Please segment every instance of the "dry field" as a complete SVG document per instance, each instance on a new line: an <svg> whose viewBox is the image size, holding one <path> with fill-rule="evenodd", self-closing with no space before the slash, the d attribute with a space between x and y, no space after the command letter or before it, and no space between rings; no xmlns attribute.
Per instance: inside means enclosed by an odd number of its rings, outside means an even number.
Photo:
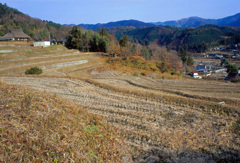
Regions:
<svg viewBox="0 0 240 163"><path fill-rule="evenodd" d="M62 97L79 105L89 112L97 115L101 117L114 127L124 138L128 145L132 147L132 153L134 161L143 161L147 162L151 160L166 162L236 162L240 161L240 98L240 85L238 84L201 81L175 80L154 80L149 78L118 75L119 73L110 70L104 63L104 61L99 54L86 53L79 53L75 51L69 51L61 47L57 46L50 49L45 49L46 53L38 52L33 49L29 55L24 52L14 52L6 54L0 54L2 63L0 66L0 80L9 84L22 85ZM24 69L34 66L45 66L44 74L39 76L24 76ZM55 64L73 62L71 61L88 60L88 63L77 65L71 65L56 67L48 66ZM23 59L21 60L16 60L16 56Z"/></svg>
<svg viewBox="0 0 240 163"><path fill-rule="evenodd" d="M104 121L94 115L89 113L77 105L54 95L50 95L45 92L40 92L26 87L10 85L0 82L0 162L132 162L132 161L129 149L121 137L119 137L116 131Z"/></svg>

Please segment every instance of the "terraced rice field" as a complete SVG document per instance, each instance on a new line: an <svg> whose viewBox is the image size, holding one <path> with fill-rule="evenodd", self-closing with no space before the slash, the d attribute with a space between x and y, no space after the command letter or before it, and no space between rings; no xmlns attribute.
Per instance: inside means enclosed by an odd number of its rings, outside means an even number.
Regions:
<svg viewBox="0 0 240 163"><path fill-rule="evenodd" d="M110 124L115 127L124 138L127 143L132 147L132 154L135 161L140 161L144 160L150 156L154 157L155 161L176 162L197 162L224 161L237 162L240 158L240 139L239 132L234 125L239 121L240 106L240 85L228 83L219 83L199 81L187 81L155 80L143 77L123 76L119 76L112 71L106 71L99 74L98 67L103 64L100 56L93 54L86 54L78 53L74 51L65 56L60 52L53 57L51 53L33 57L42 57L40 64L38 58L32 58L28 66L38 64L46 66L45 75L32 77L22 76L6 76L4 73L8 74L13 71L17 63L1 65L0 70L1 75L0 80L10 84L24 85L42 91L49 92L68 99L83 107L90 112L102 117ZM46 65L63 63L79 59L90 61L82 65L65 65L61 67L53 68ZM25 67L19 64L17 74L21 74ZM16 61L22 63L29 59ZM61 60L56 56L61 54Z"/></svg>
<svg viewBox="0 0 240 163"><path fill-rule="evenodd" d="M94 62L96 64L102 64L97 62L100 58L96 56L100 54L81 53L76 50L68 50L62 46L54 46L49 48L29 47L25 48L21 47L15 47L14 50L9 50L6 48L13 48L9 47L2 47L0 53L0 74L15 75L23 75L26 69L31 67L36 66L40 67L44 69L44 75L68 75L68 71L61 68L68 66L72 66L70 71L75 71L74 66L78 66L85 63L89 63L82 66L88 66ZM9 51L7 53L4 51Z"/></svg>

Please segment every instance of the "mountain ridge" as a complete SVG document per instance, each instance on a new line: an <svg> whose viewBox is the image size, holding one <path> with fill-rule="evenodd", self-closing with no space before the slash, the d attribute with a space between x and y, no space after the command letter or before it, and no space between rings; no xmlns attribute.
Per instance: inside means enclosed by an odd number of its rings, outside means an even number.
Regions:
<svg viewBox="0 0 240 163"><path fill-rule="evenodd" d="M82 23L77 25L81 25L80 26L88 30L90 29L93 30L97 30L95 29L106 27L104 28L115 27L122 27L131 26L137 28L151 27L158 26L171 26L184 28L185 27L198 27L202 25L213 24L213 25L228 26L240 26L240 13L237 13L237 14L218 19L209 19L203 18L196 16L191 17L187 18L183 18L178 20L173 20L161 22L145 22L137 20L132 19L128 20L113 21L106 23L88 24L84 24ZM71 26L75 24L68 24L70 25L64 24L64 25Z"/></svg>
<svg viewBox="0 0 240 163"><path fill-rule="evenodd" d="M104 28L103 27L107 28L111 27L115 27L124 26L122 27L131 26L136 28L140 28L149 27L155 26L155 25L151 23L147 23L137 20L129 19L131 20L124 20L113 22L115 21L112 21L107 23L87 24L78 24L82 27L88 30L90 29L93 30L100 28Z"/></svg>
<svg viewBox="0 0 240 163"><path fill-rule="evenodd" d="M218 19L207 19L195 16L187 18L179 19L181 20L176 20L161 22L154 23L155 25L166 26L186 27L197 27L202 25L211 24L217 25L234 26L240 26L240 13L237 13L237 14Z"/></svg>

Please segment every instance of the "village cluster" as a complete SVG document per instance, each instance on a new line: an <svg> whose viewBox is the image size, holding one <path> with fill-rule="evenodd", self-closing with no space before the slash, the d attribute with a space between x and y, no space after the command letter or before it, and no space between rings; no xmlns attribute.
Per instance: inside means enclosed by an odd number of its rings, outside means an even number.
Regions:
<svg viewBox="0 0 240 163"><path fill-rule="evenodd" d="M194 78L198 79L202 79L203 77L207 78L211 76L214 76L216 80L217 79L221 78L224 80L228 80L227 72L227 68L223 65L221 65L221 60L226 59L235 61L240 59L240 51L238 50L238 46L240 45L234 44L233 46L225 48L226 47L213 48L209 50L211 52L208 54L204 54L203 57L205 59L215 59L220 61L210 62L209 61L203 62L202 61L200 62L196 61L195 64L197 65L195 71L192 72L191 75ZM240 66L238 69L238 74L240 77Z"/></svg>

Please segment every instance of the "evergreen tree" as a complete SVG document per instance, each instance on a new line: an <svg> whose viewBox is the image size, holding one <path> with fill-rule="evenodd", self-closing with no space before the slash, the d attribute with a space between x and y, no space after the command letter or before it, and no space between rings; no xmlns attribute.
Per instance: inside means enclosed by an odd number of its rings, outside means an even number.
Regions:
<svg viewBox="0 0 240 163"><path fill-rule="evenodd" d="M83 33L81 29L81 27L74 26L70 32L67 38L66 47L72 49L77 49L81 50L80 47L83 40L82 41L83 37Z"/></svg>
<svg viewBox="0 0 240 163"><path fill-rule="evenodd" d="M187 52L187 51L182 48L179 50L179 54L181 57L182 63L183 61L184 74L186 73L186 63L188 59Z"/></svg>
<svg viewBox="0 0 240 163"><path fill-rule="evenodd" d="M186 63L188 59L187 52L184 48L180 48L180 50L178 52L181 57L181 59L184 65Z"/></svg>
<svg viewBox="0 0 240 163"><path fill-rule="evenodd" d="M194 63L193 57L189 56L187 59L187 64L188 66L192 66Z"/></svg>
<svg viewBox="0 0 240 163"><path fill-rule="evenodd" d="M229 64L225 67L227 67L227 71L229 75L229 76L234 77L238 74L238 67L237 66L232 64Z"/></svg>
<svg viewBox="0 0 240 163"><path fill-rule="evenodd" d="M97 35L94 35L92 39L90 41L90 50L94 52L107 52L107 51L108 45L107 47L108 41L106 37L102 38L99 34L95 34Z"/></svg>
<svg viewBox="0 0 240 163"><path fill-rule="evenodd" d="M144 46L144 48L142 50L142 54L143 56L146 60L151 58L152 55L150 49Z"/></svg>
<svg viewBox="0 0 240 163"><path fill-rule="evenodd" d="M227 66L229 63L227 59L223 58L221 61L221 66Z"/></svg>
<svg viewBox="0 0 240 163"><path fill-rule="evenodd" d="M119 43L120 47L126 47L127 46L128 38L125 34L122 39L119 40Z"/></svg>
<svg viewBox="0 0 240 163"><path fill-rule="evenodd" d="M104 26L99 33L101 37L102 37L106 36L107 38L108 34L105 29Z"/></svg>

